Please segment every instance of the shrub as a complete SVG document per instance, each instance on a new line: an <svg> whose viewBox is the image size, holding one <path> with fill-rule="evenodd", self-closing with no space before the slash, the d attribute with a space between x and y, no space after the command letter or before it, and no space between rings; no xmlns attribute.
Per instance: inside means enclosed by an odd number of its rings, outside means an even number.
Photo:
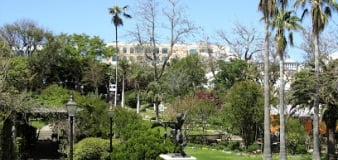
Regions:
<svg viewBox="0 0 338 160"><path fill-rule="evenodd" d="M125 103L126 105L132 108L136 108L137 104L137 97L136 92L134 92L133 90L131 91L126 92L126 96Z"/></svg>
<svg viewBox="0 0 338 160"><path fill-rule="evenodd" d="M109 142L106 140L99 138L89 137L91 138L86 138L78 142L74 147L74 159L77 160L94 160L92 159L99 160L104 160L109 159L109 154L108 150L109 146Z"/></svg>
<svg viewBox="0 0 338 160"><path fill-rule="evenodd" d="M229 149L234 151L235 150L240 150L240 142L236 141L231 141L229 144Z"/></svg>
<svg viewBox="0 0 338 160"><path fill-rule="evenodd" d="M302 144L298 144L296 147L296 153L299 154L303 154L307 153L307 151L306 146Z"/></svg>
<svg viewBox="0 0 338 160"><path fill-rule="evenodd" d="M286 124L287 132L287 147L288 151L292 154L304 153L305 147L303 148L300 146L305 146L306 137L306 133L304 128L298 119L294 119L290 118L292 119L288 119Z"/></svg>
<svg viewBox="0 0 338 160"><path fill-rule="evenodd" d="M258 143L254 143L250 145L249 144L247 151L248 152L254 152L258 150L259 148L260 150L260 147Z"/></svg>

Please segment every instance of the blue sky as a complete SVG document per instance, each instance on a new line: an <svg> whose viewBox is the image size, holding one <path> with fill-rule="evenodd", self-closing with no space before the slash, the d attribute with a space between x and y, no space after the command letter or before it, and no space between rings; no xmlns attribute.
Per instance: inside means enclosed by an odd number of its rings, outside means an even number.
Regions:
<svg viewBox="0 0 338 160"><path fill-rule="evenodd" d="M134 18L133 12L136 8L137 0L64 0L2 0L0 7L0 27L4 24L11 23L21 19L28 19L33 20L38 23L38 25L51 31L56 34L63 32L68 34L77 33L79 34L84 33L92 36L96 35L108 42L113 41L115 36L114 27L111 23L111 15L108 14L108 8L114 5L124 6L125 5L129 5L128 13L130 13ZM189 18L194 24L203 28L205 34L213 36L217 30L224 30L230 33L234 23L238 23L249 26L253 26L260 31L263 31L263 25L260 21L261 14L258 12L257 7L259 0L234 1L222 0L181 0L181 2L186 8L186 13ZM118 29L120 33L119 40L122 41L129 41L124 37L126 32L133 29L135 20L131 19L132 20L124 20L124 26ZM300 52L299 50L290 49L290 57L300 62L302 55L295 55ZM165 0L159 0L160 2Z"/></svg>

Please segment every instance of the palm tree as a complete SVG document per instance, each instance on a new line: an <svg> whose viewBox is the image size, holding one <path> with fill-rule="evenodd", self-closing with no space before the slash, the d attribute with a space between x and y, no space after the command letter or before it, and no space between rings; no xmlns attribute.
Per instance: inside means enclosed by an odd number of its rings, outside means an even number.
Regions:
<svg viewBox="0 0 338 160"><path fill-rule="evenodd" d="M305 7L309 4L311 5L311 11L310 9L311 14L312 28L313 40L315 56L315 83L314 87L315 89L314 100L313 109L314 107L313 126L313 147L314 147L312 160L320 160L319 141L319 86L319 57L320 53L319 46L319 37L321 33L327 25L329 21L328 20L331 16L331 10L338 10L338 5L335 0L298 0L295 2L295 6L300 6L304 8ZM303 13L303 15L304 15L310 11L306 8Z"/></svg>
<svg viewBox="0 0 338 160"><path fill-rule="evenodd" d="M115 29L115 34L116 32L115 39L116 54L117 53L115 56L116 56L115 76L115 91L114 106L116 106L117 94L117 70L118 62L117 64L118 58L118 50L119 52L118 45L118 29L117 31L118 26L122 26L123 25L123 21L121 17L120 18L121 13L124 17L128 18L132 18L131 17L129 14L125 13L125 10L129 7L127 6L122 7L116 6L112 6L114 7L108 8L109 12L109 13L113 15L112 20L113 25L114 23Z"/></svg>
<svg viewBox="0 0 338 160"><path fill-rule="evenodd" d="M270 127L270 104L269 100L270 96L269 77L269 36L270 38L269 29L269 22L275 13L275 0L260 0L258 7L258 8L262 13L265 26L264 29L265 29L265 33L264 52L265 52L264 57L264 154L263 152L264 160L271 160L272 157L271 152L271 148Z"/></svg>
<svg viewBox="0 0 338 160"><path fill-rule="evenodd" d="M293 45L293 35L292 30L294 30L301 29L300 20L299 18L293 15L295 13L292 11L286 11L286 8L288 4L287 0L283 1L279 1L278 6L278 12L275 16L272 22L272 28L275 29L276 27L276 32L275 39L277 54L279 55L280 59L279 70L280 68L280 76L279 81L280 79L279 93L280 125L280 159L282 160L286 160L286 139L285 128L284 95L284 89L285 85L284 76L284 63L285 51L288 44L287 37L286 39L285 33L287 29L289 32L289 43L292 47Z"/></svg>

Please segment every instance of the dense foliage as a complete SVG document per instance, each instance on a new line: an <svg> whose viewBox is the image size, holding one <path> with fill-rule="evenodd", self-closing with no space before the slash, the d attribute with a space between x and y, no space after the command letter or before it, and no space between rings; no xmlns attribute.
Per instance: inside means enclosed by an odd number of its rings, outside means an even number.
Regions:
<svg viewBox="0 0 338 160"><path fill-rule="evenodd" d="M239 134L243 139L244 145L247 147L255 141L255 137L259 136L262 132L263 122L263 94L261 86L252 81L244 81L235 83L233 87L230 89L227 100L227 103L224 109L224 113L229 121L230 127L232 128L233 132Z"/></svg>
<svg viewBox="0 0 338 160"><path fill-rule="evenodd" d="M82 140L75 144L74 149L74 160L108 160L109 158L109 154L108 150L109 146L109 142L107 140L99 138L89 137Z"/></svg>
<svg viewBox="0 0 338 160"><path fill-rule="evenodd" d="M111 154L112 159L120 160L121 159L129 160L140 159L159 159L159 154L173 152L175 148L171 142L167 139L165 139L161 128L157 128L151 129L151 123L142 120L135 112L125 109L121 108L117 108L114 120L115 132L121 139L121 143L115 146L114 147L112 156Z"/></svg>

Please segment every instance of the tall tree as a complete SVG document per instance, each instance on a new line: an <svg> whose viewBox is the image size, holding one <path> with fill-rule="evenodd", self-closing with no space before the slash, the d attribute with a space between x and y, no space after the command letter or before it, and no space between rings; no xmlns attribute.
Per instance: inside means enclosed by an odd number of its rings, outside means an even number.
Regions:
<svg viewBox="0 0 338 160"><path fill-rule="evenodd" d="M232 56L234 56L237 58L242 59L246 61L252 60L254 54L262 51L261 44L262 39L258 33L255 28L252 27L250 28L238 23L237 22L234 26L232 33L234 35L232 36L227 35L224 31L218 31L217 33L220 38L225 41L226 45L231 47L232 48L234 52ZM230 38L233 37L235 38Z"/></svg>
<svg viewBox="0 0 338 160"><path fill-rule="evenodd" d="M112 20L111 20L115 27L115 48L116 53L115 58L116 56L115 74L115 91L114 106L116 106L117 98L117 77L118 59L118 51L119 53L118 44L118 27L123 25L123 21L121 17L121 14L124 16L122 17L131 18L131 15L128 14L124 11L129 7L127 6L120 7L118 6L114 6L110 8L108 8L110 14L112 14Z"/></svg>
<svg viewBox="0 0 338 160"><path fill-rule="evenodd" d="M104 78L104 70L102 64L101 64L97 61L93 60L89 60L88 62L88 66L86 67L85 68L83 74L82 82L89 86L93 86L94 88L94 92L97 97L98 95L98 89L100 85L102 85Z"/></svg>
<svg viewBox="0 0 338 160"><path fill-rule="evenodd" d="M184 38L188 35L193 31L197 29L184 15L184 11L180 4L179 5L179 0L168 0L165 7L163 9L163 14L166 18L165 19L168 24L166 29L170 30L169 31L169 51L163 62L159 61L159 49L157 48L157 44L159 40L159 35L158 30L161 29L157 26L160 15L158 11L160 7L158 1L154 0L150 0L142 1L140 0L139 7L138 15L141 16L140 20L142 25L137 25L137 30L133 34L136 38L138 42L141 47L145 48L145 55L146 59L150 62L154 70L153 72L154 78L154 83L150 83L153 85L158 86L159 82L163 75L166 67L173 53L173 49L178 42L183 42ZM155 112L157 121L159 117L158 107L160 103L160 99L154 98ZM152 94L158 95L154 97L160 97L161 93L160 92L156 93L152 92ZM152 88L158 88L156 87L149 87Z"/></svg>
<svg viewBox="0 0 338 160"><path fill-rule="evenodd" d="M168 88L167 93L173 97L182 96L182 97L186 95L190 92L193 92L195 96L195 94L196 90L200 88L206 81L205 74L206 74L205 70L205 66L201 60L200 56L196 55L190 55L186 57L181 59L176 62L171 63L171 64L168 68L168 70L164 78L166 88Z"/></svg>
<svg viewBox="0 0 338 160"><path fill-rule="evenodd" d="M323 102L325 107L322 118L325 121L327 132L326 132L328 136L327 139L327 146L328 150L327 155L327 160L335 160L336 158L336 142L335 138L336 130L336 126L338 118L338 113L337 115L338 107L338 90L337 92L338 85L337 81L338 75L338 60L333 60L323 67L323 73L321 76L321 84L322 84L320 88L320 97Z"/></svg>
<svg viewBox="0 0 338 160"><path fill-rule="evenodd" d="M140 111L140 96L142 91L145 90L152 78L150 66L149 68L146 64L132 63L131 67L132 73L129 78L129 80L134 82L136 93L137 91L137 107L136 105L137 113L141 112Z"/></svg>
<svg viewBox="0 0 338 160"><path fill-rule="evenodd" d="M17 54L25 56L31 56L39 47L45 43L45 35L46 31L37 25L37 23L31 20L23 19L25 20L20 20L15 22L12 24L6 24L2 27L0 29L0 38L9 45L10 48L15 50Z"/></svg>
<svg viewBox="0 0 338 160"><path fill-rule="evenodd" d="M247 147L255 141L256 131L261 129L263 120L262 116L263 112L263 96L262 87L255 82L250 80L246 80L248 81L243 81L235 83L231 88L227 96L227 104L224 110L231 114L227 114L227 118L230 119L232 128L238 132L243 138L244 145Z"/></svg>
<svg viewBox="0 0 338 160"><path fill-rule="evenodd" d="M121 59L119 62L119 67L122 73L122 86L121 101L121 107L124 107L125 101L125 86L126 76L130 69L130 65L128 61L125 59Z"/></svg>
<svg viewBox="0 0 338 160"><path fill-rule="evenodd" d="M275 0L260 0L259 3L258 8L262 13L265 26L264 27L265 36L264 41L264 151L263 156L264 160L271 160L272 156L271 153L270 122L270 101L269 103L270 97L269 76L269 48L270 50L269 43L270 34L269 31L269 24L272 17L274 16L276 7Z"/></svg>
<svg viewBox="0 0 338 160"><path fill-rule="evenodd" d="M291 11L287 11L288 1L284 0L285 1L278 1L277 5L278 9L278 13L275 16L272 21L272 29L276 29L275 40L276 45L277 49L277 53L280 59L279 68L279 100L280 134L280 160L286 160L286 134L285 128L284 95L285 86L284 73L284 58L286 54L286 49L288 44L293 46L293 30L301 29L300 19L293 14L296 12ZM288 41L285 35L288 31Z"/></svg>
<svg viewBox="0 0 338 160"><path fill-rule="evenodd" d="M338 9L338 5L336 1L334 0L298 0L295 2L295 6L300 6L303 8L307 7L307 4L311 5L311 10L310 8L311 15L312 29L313 37L315 66L315 78L316 82L314 86L315 87L314 102L313 106L314 104L313 131L313 146L314 148L312 160L319 160L320 158L320 153L319 146L320 148L319 139L319 78L320 74L319 65L319 58L320 54L319 43L319 37L322 32L327 25L331 16L331 11L335 10L336 12ZM309 12L309 9L306 8L303 13L304 16L304 14Z"/></svg>

